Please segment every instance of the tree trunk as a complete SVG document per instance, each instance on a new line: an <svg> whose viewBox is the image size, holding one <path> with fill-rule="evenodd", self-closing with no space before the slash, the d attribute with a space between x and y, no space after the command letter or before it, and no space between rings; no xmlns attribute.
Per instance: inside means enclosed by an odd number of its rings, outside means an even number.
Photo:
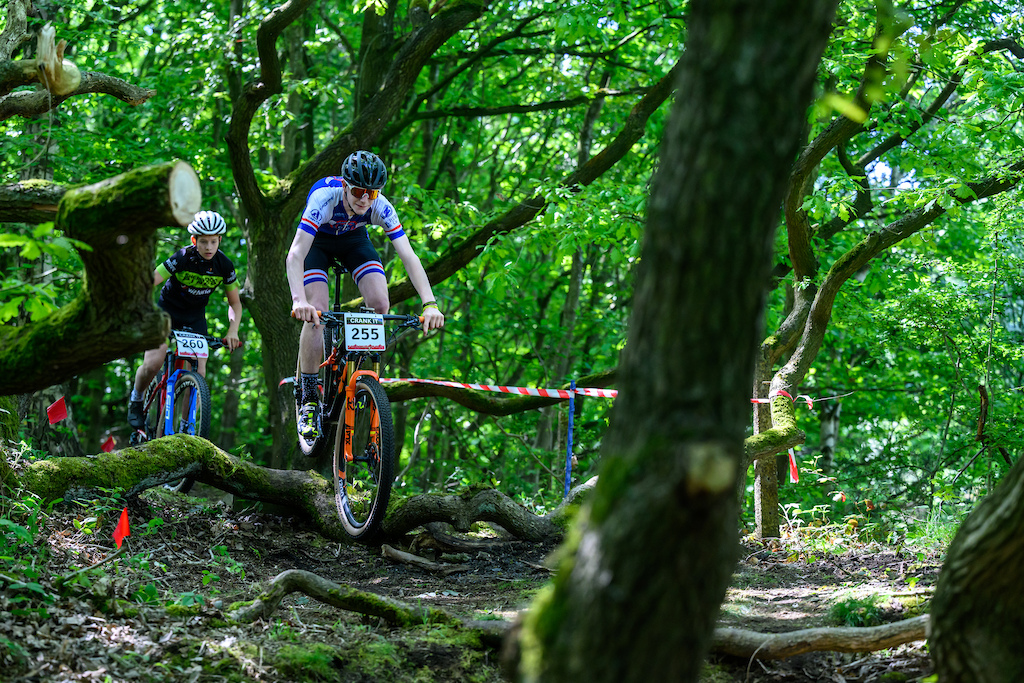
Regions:
<svg viewBox="0 0 1024 683"><path fill-rule="evenodd" d="M159 345L169 332L169 319L152 302L152 271L155 252L155 231L160 226L188 224L201 205L198 177L188 164L178 161L132 171L99 183L67 191L61 200L55 224L69 237L84 242L92 249L79 251L87 274L76 299L53 314L20 327L0 327L0 395L32 391L66 381L86 369Z"/></svg>
<svg viewBox="0 0 1024 683"><path fill-rule="evenodd" d="M931 606L931 632L929 641L939 678L944 683L1009 683L1024 680L1024 654L1020 646L1024 625L1024 591L1020 579L1024 557L1024 461L1019 459L1008 475L977 507L962 524L948 551Z"/></svg>
<svg viewBox="0 0 1024 683"><path fill-rule="evenodd" d="M757 538L776 538L780 537L778 507L779 503L778 468L776 458L772 455L767 455L756 460L754 464L755 470L754 497L756 532ZM754 435L760 434L772 429L770 404L756 403L754 407ZM770 381L769 372L771 368L764 362L757 362L753 396L765 399ZM745 484L746 477L742 477Z"/></svg>
<svg viewBox="0 0 1024 683"><path fill-rule="evenodd" d="M715 619L736 559L738 506L734 487L743 463L743 442L775 225L788 172L799 145L817 64L829 31L835 1L805 0L767 5L750 0L700 1L690 4L690 23L675 104L666 132L659 171L655 178L627 345L622 356L619 394L602 452L602 473L592 502L586 505L552 590L538 598L524 625L522 660L527 681L695 681L711 642Z"/></svg>
<svg viewBox="0 0 1024 683"><path fill-rule="evenodd" d="M220 429L217 443L223 449L229 452L235 447L236 439L235 430L240 408L240 399L241 395L240 386L245 365L245 354L239 350L230 354L228 362L229 372L227 383L220 390L224 392L225 398L223 411L220 416Z"/></svg>

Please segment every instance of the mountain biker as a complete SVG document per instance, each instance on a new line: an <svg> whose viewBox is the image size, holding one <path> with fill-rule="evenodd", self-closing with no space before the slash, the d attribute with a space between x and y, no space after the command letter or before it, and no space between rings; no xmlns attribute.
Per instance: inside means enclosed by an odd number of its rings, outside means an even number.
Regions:
<svg viewBox="0 0 1024 683"><path fill-rule="evenodd" d="M221 215L212 211L200 211L187 228L191 236L191 244L174 253L154 270L154 287L163 283L157 305L170 316L172 330L186 330L199 334L208 334L206 308L212 291L218 286L224 283L228 302L228 329L224 344L232 351L241 345L238 334L242 311L236 274L232 261L219 249L227 225ZM142 363L137 371L129 402L128 421L135 430L144 428L143 396L147 387L160 370L167 350L167 342L146 352ZM205 377L206 359L200 357L198 371Z"/></svg>
<svg viewBox="0 0 1024 683"><path fill-rule="evenodd" d="M423 304L423 331L443 327L444 317L436 303L425 271L402 227L394 207L380 192L389 177L384 163L376 154L361 150L352 154L343 162L340 176L329 176L317 181L311 189L286 260L288 282L292 297L292 315L304 322L300 338L299 361L302 378L300 411L298 431L307 441L319 435L320 398L316 375L323 358L323 337L318 324L317 311L328 310L329 296L327 270L332 263L339 263L351 273L366 306L381 314L389 313L390 304L384 267L368 236L368 225L379 226L389 238Z"/></svg>

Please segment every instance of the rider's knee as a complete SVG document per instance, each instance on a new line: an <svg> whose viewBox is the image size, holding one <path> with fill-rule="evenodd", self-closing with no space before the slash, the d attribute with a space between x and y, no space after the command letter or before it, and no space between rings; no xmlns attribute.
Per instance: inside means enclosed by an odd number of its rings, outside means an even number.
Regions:
<svg viewBox="0 0 1024 683"><path fill-rule="evenodd" d="M373 309L375 313L382 314L387 314L391 305L387 296L372 296L372 295L365 298L364 302L366 307Z"/></svg>

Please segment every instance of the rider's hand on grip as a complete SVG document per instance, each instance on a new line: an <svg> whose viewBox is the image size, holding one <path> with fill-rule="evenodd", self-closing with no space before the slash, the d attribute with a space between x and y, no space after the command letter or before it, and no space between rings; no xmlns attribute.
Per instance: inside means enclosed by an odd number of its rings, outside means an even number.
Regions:
<svg viewBox="0 0 1024 683"><path fill-rule="evenodd" d="M318 323L320 319L320 311L308 303L304 304L296 302L293 306L291 313L291 316L302 321L312 323Z"/></svg>

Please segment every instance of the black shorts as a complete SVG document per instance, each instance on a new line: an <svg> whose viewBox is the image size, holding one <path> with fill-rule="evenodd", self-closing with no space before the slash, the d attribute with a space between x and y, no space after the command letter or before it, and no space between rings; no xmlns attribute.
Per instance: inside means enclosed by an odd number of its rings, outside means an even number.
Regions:
<svg viewBox="0 0 1024 683"><path fill-rule="evenodd" d="M377 252L370 240L366 228L361 228L339 235L316 234L304 261L304 286L317 282L328 283L327 270L334 265L339 265L352 274L353 278L357 284L367 273L376 272L385 275L383 265Z"/></svg>
<svg viewBox="0 0 1024 683"><path fill-rule="evenodd" d="M172 324L172 330L181 330L206 335L208 334L208 326L205 313L205 307L193 310L181 309L169 305L162 299L158 301L158 306L170 316Z"/></svg>

